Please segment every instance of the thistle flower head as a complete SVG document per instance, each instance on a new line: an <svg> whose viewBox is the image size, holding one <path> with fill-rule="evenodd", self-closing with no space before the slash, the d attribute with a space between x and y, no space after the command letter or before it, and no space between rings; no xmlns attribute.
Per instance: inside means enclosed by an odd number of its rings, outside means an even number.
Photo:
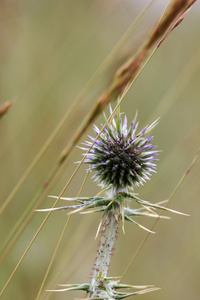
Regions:
<svg viewBox="0 0 200 300"><path fill-rule="evenodd" d="M118 191L125 191L128 187L133 189L136 186L142 185L148 179L152 172L155 172L156 166L155 161L158 160L154 157L160 152L153 149L156 147L151 144L152 137L147 137L150 131L154 128L157 123L157 120L137 133L138 124L136 120L137 114L136 115L129 128L128 129L126 116L122 120L122 115L119 110L110 124L106 118L106 126L101 133L98 127L94 125L94 131L99 136L97 140L89 135L91 141L84 143L86 151L91 150L86 155L84 162L91 165L90 170L96 171L94 176L95 180L100 183L105 187L111 187ZM111 114L113 110L110 108Z"/></svg>

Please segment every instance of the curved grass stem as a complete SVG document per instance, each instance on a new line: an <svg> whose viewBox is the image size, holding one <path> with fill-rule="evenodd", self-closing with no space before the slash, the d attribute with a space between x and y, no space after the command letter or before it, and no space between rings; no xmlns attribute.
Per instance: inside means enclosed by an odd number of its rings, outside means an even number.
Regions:
<svg viewBox="0 0 200 300"><path fill-rule="evenodd" d="M0 216L6 208L14 197L32 171L33 169L42 157L54 140L58 134L62 129L69 118L84 98L100 76L118 52L123 45L131 35L143 18L148 11L155 0L151 0L134 21L119 41L116 45L107 56L104 61L98 69L94 74L81 92L72 104L70 108L56 127L53 132L50 136L46 141L30 165L24 173L8 197L0 208ZM46 182L49 183L54 176L57 172L60 167L59 163L52 172Z"/></svg>
<svg viewBox="0 0 200 300"><path fill-rule="evenodd" d="M40 296L42 291L47 278L53 263L56 256L58 250L63 238L71 217L73 215L69 215L65 224L62 232L60 236L59 240L57 244L54 252L51 259L46 272L41 285L39 291L37 295L36 300L38 300ZM81 192L85 184L89 174L89 172L87 172L84 180L78 193L77 198L80 197Z"/></svg>
<svg viewBox="0 0 200 300"><path fill-rule="evenodd" d="M2 290L1 294L0 292L0 297L4 293L6 289L13 277L32 245L41 230L50 216L52 212L51 210L47 215L30 243L19 261L9 278ZM130 89L141 73L156 51L157 47L152 51L152 53L151 54L142 67L136 76L125 90L122 95L118 102L117 106L116 106L108 120L110 122L114 116L117 109L127 94ZM60 194L58 198L55 202L52 208L54 208L57 204L71 182L75 176L82 164L87 154L88 153L86 153L79 164L78 165ZM106 123L101 129L95 140L97 140L101 133L104 129L106 127ZM92 147L94 143L93 143L87 152L89 153L89 152Z"/></svg>
<svg viewBox="0 0 200 300"><path fill-rule="evenodd" d="M184 181L186 177L189 173L199 158L200 156L200 146L196 154L188 168L179 181L172 193L165 207L167 207L173 198L180 187ZM135 253L131 259L130 262L124 272L120 279L120 283L124 278L125 276L128 272L132 266L136 258L140 252L150 235L150 233L148 232L145 237L142 241ZM158 217L153 224L151 228L151 231L153 231L159 219ZM163 211L161 211L160 216L163 214Z"/></svg>
<svg viewBox="0 0 200 300"><path fill-rule="evenodd" d="M160 36L156 30L156 34L150 36L150 40L145 46L144 51L136 57L138 59L136 68L135 68L133 73L130 74L126 66L119 70L114 79L111 85L110 90L103 94L103 97L100 98L91 113L87 118L82 127L75 136L70 146L74 146L91 123L100 113L110 100L116 96L123 91L122 95L119 100L117 105L109 119L109 122L114 115L118 107L121 103L128 92L150 60L155 53L158 48L158 46L153 50L141 68L141 64L147 56L152 45ZM21 179L15 188L6 201L2 208L1 213L7 206L18 190L26 179L37 162L41 157L54 138L58 133L66 121L65 116L50 138L44 146L39 154L33 162L33 163ZM9 284L15 273L41 230L51 214L51 212L49 212L22 256L14 270L5 285L0 295L1 296L4 292ZM49 177L50 179L48 185L56 175L61 166L63 162L66 158L71 150L71 148L66 148L61 156L59 163ZM55 207L70 183L79 169L85 157L84 157L81 162L75 170L56 201L52 207ZM169 17L168 23L165 22L161 25L165 25L162 29L162 34L167 29L169 25L172 20ZM123 73L124 71L128 71L128 73ZM125 74L125 77L120 77ZM101 129L103 130L106 125ZM177 16L177 11L175 15ZM97 139L100 134L97 136Z"/></svg>

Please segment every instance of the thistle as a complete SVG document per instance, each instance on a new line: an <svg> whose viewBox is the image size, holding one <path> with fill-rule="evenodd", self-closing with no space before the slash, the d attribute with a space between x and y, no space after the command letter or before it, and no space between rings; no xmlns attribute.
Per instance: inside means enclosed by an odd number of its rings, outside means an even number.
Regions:
<svg viewBox="0 0 200 300"><path fill-rule="evenodd" d="M104 300L123 299L129 296L148 292L158 289L151 286L134 286L121 284L119 280L113 277L108 277L109 266L113 251L114 243L117 235L119 223L121 222L123 232L125 232L124 225L125 220L129 221L150 232L150 230L135 221L132 217L141 216L160 218L160 215L156 213L156 210L164 210L176 213L178 212L162 206L161 203L154 204L141 199L134 194L129 192L129 189L133 190L136 187L144 184L156 170L156 165L157 157L159 151L155 150L155 146L151 144L153 137L148 136L150 132L157 124L158 120L154 121L151 125L147 126L137 133L138 124L137 121L137 113L129 128L127 125L127 117L122 118L119 108L117 113L110 123L105 116L106 126L102 126L101 130L95 125L94 130L99 139L90 136L90 141L85 142L81 149L85 151L83 163L91 165L87 171L95 171L93 178L107 193L106 197L99 196L87 198L59 198L64 200L75 201L74 205L48 209L49 210L71 209L71 213L81 212L82 213L89 213L104 212L97 231L97 236L101 227L101 237L93 269L92 279L90 283L68 285L64 288L56 291L83 290L87 292L87 299L100 299ZM140 204L140 208L135 209L131 208L127 205L127 201L131 201ZM122 288L135 288L140 290L129 293L117 291ZM110 106L110 112L112 116L112 110ZM169 218L163 216L161 218Z"/></svg>
<svg viewBox="0 0 200 300"><path fill-rule="evenodd" d="M94 125L95 133L100 136L97 140L90 136L91 142L85 142L86 148L81 148L87 151L91 148L91 150L86 155L84 162L91 165L90 170L96 171L94 178L105 187L113 190L116 194L120 191L126 191L128 187L132 189L136 186L142 185L145 181L150 179L149 177L156 167L155 161L158 160L154 157L160 152L153 149L156 147L151 145L152 136L147 138L145 137L156 125L158 120L143 129L138 133L136 133L138 125L136 121L137 117L137 113L130 127L127 127L127 119L125 115L123 122L119 109L115 118L113 119L111 124L109 124L106 118L106 126L101 134L99 128ZM111 106L110 111L112 115Z"/></svg>

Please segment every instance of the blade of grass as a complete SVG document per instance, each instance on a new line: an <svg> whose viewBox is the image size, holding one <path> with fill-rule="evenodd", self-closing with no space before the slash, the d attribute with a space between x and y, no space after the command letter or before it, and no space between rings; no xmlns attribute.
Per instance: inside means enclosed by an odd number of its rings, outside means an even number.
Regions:
<svg viewBox="0 0 200 300"><path fill-rule="evenodd" d="M173 191L166 205L166 208L172 200L178 190L184 181L187 175L188 175L192 168L195 164L199 158L200 156L200 146L196 154L188 168L181 178L180 180ZM120 279L120 283L124 278L126 274L127 274L134 262L137 256L140 252L148 238L149 238L150 234L151 233L147 233L145 237L139 246L136 252L132 258L130 262L124 272L121 278ZM153 231L159 219L160 218L156 219L151 228L152 232ZM163 211L160 213L160 217L162 215Z"/></svg>
<svg viewBox="0 0 200 300"><path fill-rule="evenodd" d="M111 115L109 119L111 119L114 115L116 111L118 106L119 106L126 95L130 89L141 73L144 68L150 60L152 56L153 56L160 45L161 44L158 44L149 56L148 58L130 84L127 88L125 88L121 98L118 103L118 104L114 110L112 115ZM84 159L84 156L81 162L74 172L58 198L54 205L56 205L60 198L61 197L71 181L80 167ZM21 263L21 262L25 256L28 251L28 250L26 250L24 255L22 257L17 265L17 266L11 275L9 279L3 289L2 292L3 293L11 280L17 269ZM49 213L42 224L38 231L34 237L32 241L29 245L33 245L32 244L33 242L48 218L50 216L51 212L49 212ZM143 54L141 59L140 54L139 57L139 67L143 58ZM166 22L164 22L164 24L165 26L162 26L162 28L161 32L162 32L166 25ZM156 36L156 39L159 35L156 29L156 34L152 34ZM145 50L145 54L147 54L149 49L146 48ZM129 82L133 75L132 73L131 75L128 81ZM118 72L117 77L122 73ZM113 94L113 88L112 86L111 91ZM95 113L92 118L94 118L95 115L96 117L96 113ZM106 95L107 100L110 98ZM150 39L151 43L152 41L152 36ZM126 77L125 80L125 84L127 80L127 78ZM103 107L105 104L103 100ZM103 130L105 127L105 126L101 129ZM116 83L114 79L114 84ZM62 158L61 162L63 160L63 156ZM28 249L31 247L28 246ZM85 132L85 128L83 128L84 130ZM76 141L76 137L75 135L75 139ZM136 71L138 68L137 66ZM124 80L123 83L124 85ZM114 93L115 94L116 90ZM104 98L102 99L105 100Z"/></svg>
<svg viewBox="0 0 200 300"><path fill-rule="evenodd" d="M56 278L52 284L50 283L48 287L49 290L55 289L56 284L59 282L61 282L61 275L64 271L64 267L63 269L60 273L60 275ZM58 258L62 261L61 266L62 268L64 265L66 270L66 263L63 261L66 260L66 255L64 255L62 259L62 257ZM43 295L42 299L49 299L49 296L50 298L52 294L48 293L47 293ZM182 145L180 145L179 149L176 150L176 153L179 153L180 149L181 147L182 149ZM83 261L80 257L80 265L81 263L82 262L86 260L84 258ZM90 227L90 224L87 223L87 228ZM66 282L68 278L70 278L70 274L65 280ZM162 204L162 205L164 204L162 201L161 203L156 203L158 204ZM66 250L67 251L62 251L65 253L68 251ZM85 255L86 258L88 252ZM84 236L82 238L84 241ZM70 244L74 244L72 243L70 242ZM165 204L167 201L166 199ZM76 240L75 236L74 239ZM172 155L175 156L175 154ZM76 264L79 265L79 263ZM186 139L187 141L187 136ZM171 160L170 158L169 160ZM81 242L80 243L81 245Z"/></svg>
<svg viewBox="0 0 200 300"><path fill-rule="evenodd" d="M87 94L88 92L100 76L111 61L115 57L119 50L126 41L131 35L143 18L148 11L155 0L151 0L142 11L128 29L116 45L107 56L102 64L95 73L75 100L72 105L66 113L51 135L46 141L41 149L33 160L16 185L8 197L3 204L0 209L0 216L6 208L14 197L27 178L30 174L33 169L47 150L58 134L64 126L67 121L71 115L75 110ZM61 160L57 167L53 170L46 182L49 183L56 173L60 166ZM47 186L45 185L42 187L44 188Z"/></svg>
<svg viewBox="0 0 200 300"><path fill-rule="evenodd" d="M15 195L24 182L31 172L34 167L48 148L56 136L64 125L68 118L85 96L91 87L95 82L111 60L113 56L117 54L117 52L123 44L128 38L134 30L144 16L147 12L155 0L151 0L131 26L116 46L111 52L97 71L93 76L86 86L75 101L75 102L67 113L58 125L52 134L46 142L27 170L21 178L3 205L0 210L0 214L1 214ZM63 163L59 163L56 167L51 173L47 179L45 184L42 186L33 199L27 209L26 209L14 228L9 234L6 240L1 248L0 253L5 253L1 259L1 263L10 251L19 237L26 227L32 218L33 214L31 216L27 217L31 212L34 208L39 198L43 198L40 201L45 198L46 194L50 191L50 187L45 194L44 191L49 187L53 179L59 171L62 164ZM19 231L16 237L16 234L21 226L20 233ZM26 220L23 226L21 224ZM55 185L51 184L52 188ZM64 162L64 160L61 161Z"/></svg>
<svg viewBox="0 0 200 300"><path fill-rule="evenodd" d="M167 13L167 14L163 19L159 21L159 29L156 25L155 29L151 31L148 42L144 46L142 50L132 61L128 63L128 69L127 65L123 66L117 73L110 88L109 92L106 92L100 97L91 113L89 115L84 122L82 126L78 131L74 138L66 148L60 158L59 163L50 175L46 182L36 195L40 194L50 183L59 170L60 166L67 157L77 142L89 126L97 116L103 109L105 107L112 97L116 96L120 91L134 76L140 66L142 61L147 55L149 51L151 46L158 38L162 33L166 31L168 27L174 19L184 7L184 5L182 4L177 6L173 4ZM37 201L37 197L35 197L35 201ZM122 80L122 83L119 81ZM17 191L16 189L14 193Z"/></svg>
<svg viewBox="0 0 200 300"><path fill-rule="evenodd" d="M183 149L185 144L188 139L194 137L195 140L195 138L199 132L200 128L200 124L199 124L193 128L187 135L182 142L174 147L173 148L164 159L160 162L159 167L159 172L163 173L162 172L162 170L166 170L163 172L167 173L170 168L172 169L177 162L178 161L174 159L180 154L181 150L182 149ZM157 178L153 181L151 185L151 189L155 187L157 184L159 179ZM170 161L170 165L169 163Z"/></svg>
<svg viewBox="0 0 200 300"><path fill-rule="evenodd" d="M123 92L128 84L133 80L141 66L142 62L147 58L150 52L153 45L160 39L161 39L156 47L160 47L161 41L163 42L169 34L166 37L166 32L169 32L174 23L176 23L180 16L185 10L191 1L189 0L184 1L180 0L173 0L168 4L168 8L165 13L150 33L147 40L135 56L129 60L119 68L114 77L111 84L107 90L101 95L93 108L89 114L88 114L83 122L72 139L65 148L62 153L60 158L60 162L66 159L69 154L73 148L77 143L86 130L94 121L98 115L102 112L109 102L116 100L119 95Z"/></svg>
<svg viewBox="0 0 200 300"><path fill-rule="evenodd" d="M66 246L63 252L64 253L63 257L59 257L60 265L56 265L59 272L51 281L48 285L48 290L54 289L58 282L60 282L64 272L68 266L68 265L71 261L71 259L76 250L78 249L85 239L88 231L89 229L92 225L92 223L93 223L95 227L96 221L95 219L90 222L85 222L85 221L84 217L82 220L76 228ZM86 258L91 254L92 248L93 247L88 247L90 248L83 249L83 251L81 251L81 255L77 256L76 259L76 265L70 273L69 272L67 276L64 281L68 281L71 277L81 265L82 264L84 263ZM41 297L41 299L46 299L50 297L52 293L44 293ZM81 235L81 241L79 236L80 236L80 231L84 226L84 231ZM70 245L70 251L68 247L68 246ZM52 275L55 275L55 271L54 269L54 274ZM67 257L66 253L68 253ZM95 220L95 225L94 223Z"/></svg>
<svg viewBox="0 0 200 300"><path fill-rule="evenodd" d="M114 48L110 53L102 64L90 80L86 86L77 98L74 103L61 121L56 128L39 152L29 167L23 175L13 190L4 203L0 210L0 214L2 213L13 198L33 169L55 138L59 132L63 127L65 123L78 105L83 99L89 90L96 81L112 59L117 53L121 47L130 36L133 32L139 23L148 11L155 0L151 0L129 28ZM58 164L56 168L52 172L45 182L49 184L45 184L38 192L25 211L21 217L18 221L13 230L8 235L6 240L1 247L0 252L1 254L4 253L3 257L1 257L1 263L6 256L10 251L19 237L26 227L32 218L33 214L26 220L27 216L28 216L33 209L37 202L40 197L44 199L50 189L44 193L43 192L51 182L58 172L60 168L61 164ZM15 235L25 220L26 221L24 225L19 232L12 243L8 249L8 246Z"/></svg>
<svg viewBox="0 0 200 300"><path fill-rule="evenodd" d="M154 115L158 116L163 115L167 113L174 103L175 101L187 85L196 71L198 70L200 65L199 58L200 47L199 46L195 52L184 66L179 75L164 95L159 103L156 107L154 111L150 116L147 123L151 121Z"/></svg>
<svg viewBox="0 0 200 300"><path fill-rule="evenodd" d="M13 277L32 245L38 235L43 227L50 216L52 212L51 210L47 215L42 223L31 241L13 271L3 288L0 294L0 296L2 296L9 284ZM119 106L127 94L130 89L146 66L155 53L157 49L157 47L156 47L149 56L135 77L129 85L124 91L116 106L111 115L108 119L108 122L110 122L114 116ZM53 208L55 207L71 182L75 176L82 164L87 154L90 150L92 147L94 143L98 138L106 126L106 124L104 124L96 138L91 146L83 157L81 161L78 165L73 173L67 183L64 187L59 196L52 207Z"/></svg>
<svg viewBox="0 0 200 300"><path fill-rule="evenodd" d="M6 283L3 288L0 294L0 298L3 295L10 282L15 274L17 270L21 264L29 250L45 224L50 216L52 212L53 211L50 211L45 218L37 231L33 238L24 252L22 256L14 269ZM65 186L61 192L59 196L54 203L55 204L51 207L53 208L56 206L60 199L63 195L68 186L74 177L76 173L79 169L81 165L81 163L80 163L75 170ZM82 160L83 162L84 158L84 156Z"/></svg>
<svg viewBox="0 0 200 300"><path fill-rule="evenodd" d="M71 218L71 215L69 215L66 222L64 227L57 244L51 259L46 272L44 276L43 280L37 295L36 298L36 300L38 300L39 299L43 289L44 285L46 281L51 268L56 256L58 250L63 238L68 225Z"/></svg>
<svg viewBox="0 0 200 300"><path fill-rule="evenodd" d="M34 209L38 208L42 203L45 198L46 198L50 191L58 181L60 179L68 165L69 161L70 160L68 160L61 170L56 175L56 176L53 181L52 180L50 184L43 192L39 189L39 196L37 193L36 195L29 204L25 211L23 213L15 226L12 231L10 231L6 239L2 244L0 248L0 256L1 254L0 260L0 264L1 264L12 249L15 244L31 220L35 213ZM40 200L37 204L37 201L40 196Z"/></svg>
<svg viewBox="0 0 200 300"><path fill-rule="evenodd" d="M60 236L59 240L57 244L54 252L51 259L46 272L44 276L43 280L37 295L36 300L38 300L40 296L42 291L47 278L53 263L56 256L58 250L63 238L68 225L72 215L69 215L65 224L62 232ZM77 198L80 197L82 190L85 184L87 179L88 179L89 172L87 172L84 180L78 193Z"/></svg>

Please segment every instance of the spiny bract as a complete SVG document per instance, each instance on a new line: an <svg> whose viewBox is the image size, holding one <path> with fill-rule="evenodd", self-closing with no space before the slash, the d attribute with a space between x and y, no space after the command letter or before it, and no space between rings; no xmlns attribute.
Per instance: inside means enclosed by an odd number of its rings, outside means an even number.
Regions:
<svg viewBox="0 0 200 300"><path fill-rule="evenodd" d="M111 187L117 190L124 190L129 187L133 188L142 184L148 179L152 172L155 172L156 166L155 161L158 160L154 157L160 152L153 149L157 146L150 145L153 137L145 137L155 126L158 120L154 121L151 125L147 126L138 133L136 133L138 125L137 120L137 113L129 128L127 126L127 120L126 115L122 121L122 115L119 110L110 124L106 118L106 126L101 133L100 129L94 125L94 131L99 136L97 140L93 137L89 136L91 142L86 142L83 144L87 147L82 149L90 152L86 154L84 162L91 165L90 170L96 171L96 174L93 176L97 182L101 183L105 187ZM113 110L110 107L111 115Z"/></svg>

